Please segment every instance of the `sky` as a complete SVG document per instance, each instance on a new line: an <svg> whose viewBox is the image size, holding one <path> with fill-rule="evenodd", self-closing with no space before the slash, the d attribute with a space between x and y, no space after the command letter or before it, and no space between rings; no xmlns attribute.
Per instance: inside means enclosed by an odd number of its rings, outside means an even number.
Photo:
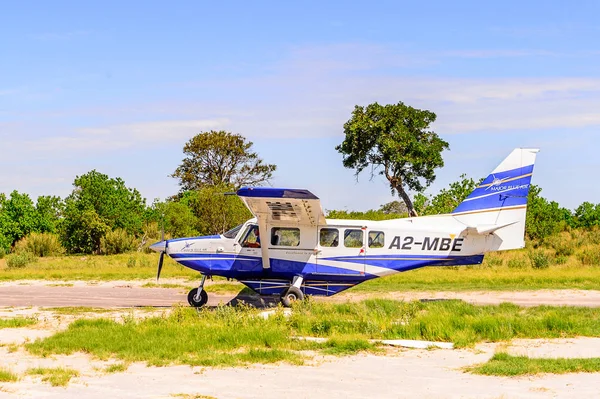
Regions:
<svg viewBox="0 0 600 399"><path fill-rule="evenodd" d="M183 146L193 135L210 130L227 130L247 137L263 161L278 165L271 186L306 188L321 198L323 209L367 210L393 200L386 179L345 169L335 146L343 141L343 127L355 105L403 103L438 114L433 128L451 147L443 155L445 162L427 193L434 194L464 173L476 179L484 177L515 147L540 147L532 182L542 187L542 195L572 210L585 201L600 203L600 184L589 184L600 168L600 23L600 2L518 1L487 2L475 1L352 1L222 1L56 1L46 2L0 0L0 192L27 192L34 200L40 195L69 195L75 177L95 169L110 176L123 178L129 187L137 188L148 201L176 194L179 182L170 176L183 159Z"/></svg>

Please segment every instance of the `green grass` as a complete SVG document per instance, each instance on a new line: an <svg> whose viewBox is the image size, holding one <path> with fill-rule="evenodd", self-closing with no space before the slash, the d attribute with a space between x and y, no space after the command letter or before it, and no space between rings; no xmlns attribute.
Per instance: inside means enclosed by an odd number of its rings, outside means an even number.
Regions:
<svg viewBox="0 0 600 399"><path fill-rule="evenodd" d="M6 265L6 259L0 260L0 281L36 279L47 280L98 280L102 281L119 280L130 280L155 278L159 254L131 253L124 254L104 256L80 255L38 258L37 262L18 269L9 269ZM161 277L168 278L176 277L198 279L198 273L178 264L169 257L165 257ZM127 267L132 264L131 259L135 259L135 266Z"/></svg>
<svg viewBox="0 0 600 399"><path fill-rule="evenodd" d="M106 373L112 373L123 372L127 370L129 366L129 364L123 362L117 363L116 363L109 365L102 370Z"/></svg>
<svg viewBox="0 0 600 399"><path fill-rule="evenodd" d="M430 267L372 280L352 288L347 292L374 293L397 291L414 291L523 290L550 289L598 289L600 285L600 267L584 265L579 261L579 256L590 248L583 247L571 256L559 255L560 260L548 255L553 260L547 269L532 269L528 250L512 251L487 255L483 265L459 267ZM41 258L35 263L19 269L7 269L5 259L0 260L0 281L40 279L47 280L96 280L101 281L120 280L155 279L158 254L135 253L109 256L69 256ZM164 284L146 283L145 287L182 288L189 289L198 282L198 273L179 265L167 256L161 277L185 279L182 283ZM218 294L252 294L251 290L239 283L215 277L214 281L206 282L208 291ZM133 257L136 261L134 267L127 267Z"/></svg>
<svg viewBox="0 0 600 399"><path fill-rule="evenodd" d="M600 286L600 268L564 266L558 266L554 265L547 269L533 269L529 268L517 269L506 266L499 268L488 268L480 266L470 267L430 267L401 273L368 281L349 290L348 292L361 292L374 293L400 291L436 291L515 290L570 289L597 290Z"/></svg>
<svg viewBox="0 0 600 399"><path fill-rule="evenodd" d="M467 368L466 370L473 373L485 375L504 376L532 375L544 373L560 374L585 372L589 373L596 372L600 372L600 358L531 358L524 356L513 356L506 353L496 353L489 361L483 364Z"/></svg>
<svg viewBox="0 0 600 399"><path fill-rule="evenodd" d="M54 313L64 315L76 315L86 313L107 313L114 312L116 309L112 309L89 307L85 307L82 306L78 307L69 307L47 308L42 308L46 311L51 311Z"/></svg>
<svg viewBox="0 0 600 399"><path fill-rule="evenodd" d="M234 307L224 306L199 311L189 308L177 308L170 314L137 321L127 317L122 324L108 319L79 320L73 323L64 331L25 346L28 350L36 355L67 354L82 351L104 359L115 357L123 361L145 361L152 365L183 364L210 366L231 366L250 363L270 363L282 361L299 364L303 359L298 351L309 349L339 355L377 349L366 341L372 339L412 339L454 342L457 347L467 347L483 341L503 341L515 338L546 338L584 336L600 336L600 309L573 307L552 307L546 306L523 308L509 304L494 306L475 306L461 301L419 302L404 302L378 299L344 304L307 302L299 303L288 318L281 312L266 320L258 316L259 310L243 306ZM292 339L298 336L309 336L330 338L324 344Z"/></svg>
<svg viewBox="0 0 600 399"><path fill-rule="evenodd" d="M27 374L37 376L41 376L43 382L49 382L53 386L66 386L74 376L75 377L79 376L79 372L75 370L67 368L60 367L54 368L45 368L40 367L36 368L28 369Z"/></svg>
<svg viewBox="0 0 600 399"><path fill-rule="evenodd" d="M9 370L0 368L0 382L15 382L19 379L18 375L17 375L13 373Z"/></svg>
<svg viewBox="0 0 600 399"><path fill-rule="evenodd" d="M16 317L13 318L0 319L0 329L5 328L17 328L24 327L36 324L39 321L33 317Z"/></svg>

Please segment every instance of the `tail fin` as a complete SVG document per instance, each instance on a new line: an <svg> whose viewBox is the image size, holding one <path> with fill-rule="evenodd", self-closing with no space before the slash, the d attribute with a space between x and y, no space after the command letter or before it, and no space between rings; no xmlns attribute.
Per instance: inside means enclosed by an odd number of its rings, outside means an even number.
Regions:
<svg viewBox="0 0 600 399"><path fill-rule="evenodd" d="M524 235L527 200L536 156L538 149L523 149L519 148L512 151L510 155L453 211L452 215L474 233L481 234L493 234L498 238L489 250L502 250L520 248L524 247Z"/></svg>

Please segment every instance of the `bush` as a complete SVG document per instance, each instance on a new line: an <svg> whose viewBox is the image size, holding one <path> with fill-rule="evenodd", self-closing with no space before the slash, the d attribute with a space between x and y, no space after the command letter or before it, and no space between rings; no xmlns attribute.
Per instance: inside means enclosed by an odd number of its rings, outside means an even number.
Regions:
<svg viewBox="0 0 600 399"><path fill-rule="evenodd" d="M0 259L3 259L5 257L6 253L5 249L2 247L0 247Z"/></svg>
<svg viewBox="0 0 600 399"><path fill-rule="evenodd" d="M38 257L57 256L62 254L65 252L60 242L60 238L57 234L47 233L31 233L26 237L17 242L15 246L15 253L21 253L28 252Z"/></svg>
<svg viewBox="0 0 600 399"><path fill-rule="evenodd" d="M577 256L580 261L583 265L591 265L596 266L600 265L600 248L594 247L590 248L587 248L580 252Z"/></svg>
<svg viewBox="0 0 600 399"><path fill-rule="evenodd" d="M527 264L525 260L521 258L513 258L508 261L508 267L512 269L522 269L527 267Z"/></svg>
<svg viewBox="0 0 600 399"><path fill-rule="evenodd" d="M532 267L532 268L537 269L545 269L549 267L550 263L550 259L548 255L543 252L539 251L535 251L537 252L532 252L530 255L530 259Z"/></svg>
<svg viewBox="0 0 600 399"><path fill-rule="evenodd" d="M564 256L560 255L562 256L557 256L555 260L556 264L557 264L561 265L566 263L568 260L568 256Z"/></svg>
<svg viewBox="0 0 600 399"><path fill-rule="evenodd" d="M496 257L492 256L486 257L484 261L486 266L491 267L501 267L503 264L503 259Z"/></svg>
<svg viewBox="0 0 600 399"><path fill-rule="evenodd" d="M119 254L132 251L137 247L137 241L135 237L131 235L126 231L122 229L116 229L113 231L109 231L105 236L101 238L100 245L100 250L101 254L110 255L115 254Z"/></svg>
<svg viewBox="0 0 600 399"><path fill-rule="evenodd" d="M29 264L34 262L36 260L36 256L29 252L20 252L22 253L17 253L7 256L6 262L9 269L22 268Z"/></svg>

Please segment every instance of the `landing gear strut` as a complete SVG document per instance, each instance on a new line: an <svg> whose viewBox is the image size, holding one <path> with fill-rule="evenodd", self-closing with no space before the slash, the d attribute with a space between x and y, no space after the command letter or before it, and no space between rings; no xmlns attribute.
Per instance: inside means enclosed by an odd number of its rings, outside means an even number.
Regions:
<svg viewBox="0 0 600 399"><path fill-rule="evenodd" d="M294 278L291 286L283 290L280 296L281 302L283 306L287 307L291 307L293 302L304 300L304 295L300 288L303 281L303 277L299 276Z"/></svg>
<svg viewBox="0 0 600 399"><path fill-rule="evenodd" d="M202 278L199 287L191 290L188 294L188 303L193 307L199 308L204 306L208 300L208 295L203 288L206 280L206 275L202 275Z"/></svg>

